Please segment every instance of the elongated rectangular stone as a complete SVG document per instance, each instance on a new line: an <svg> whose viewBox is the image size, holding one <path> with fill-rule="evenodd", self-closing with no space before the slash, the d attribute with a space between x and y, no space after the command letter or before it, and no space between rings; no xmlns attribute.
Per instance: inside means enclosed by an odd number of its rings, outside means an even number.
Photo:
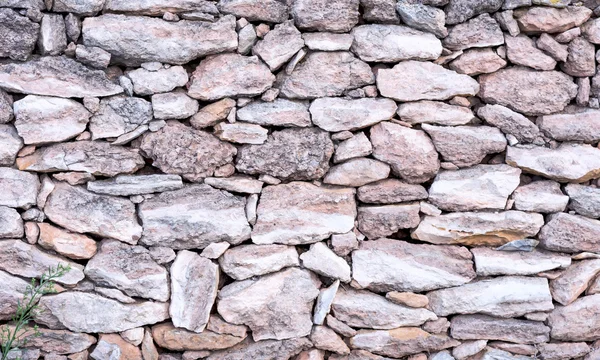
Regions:
<svg viewBox="0 0 600 360"><path fill-rule="evenodd" d="M153 175L123 175L107 180L92 181L87 183L87 189L95 193L122 196L128 196L153 193L179 189L183 187L182 179L179 175L157 174Z"/></svg>

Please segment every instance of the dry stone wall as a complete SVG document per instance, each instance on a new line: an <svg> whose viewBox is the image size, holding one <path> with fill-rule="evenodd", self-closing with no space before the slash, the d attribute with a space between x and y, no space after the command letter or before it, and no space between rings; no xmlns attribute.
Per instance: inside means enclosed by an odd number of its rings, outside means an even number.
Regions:
<svg viewBox="0 0 600 360"><path fill-rule="evenodd" d="M58 293L42 296L35 318L40 334L8 358L62 360L325 360L447 360L600 359L600 77L595 46L600 44L600 0L0 0L0 328L15 329L10 320L29 282L59 263L72 266L57 282Z"/></svg>

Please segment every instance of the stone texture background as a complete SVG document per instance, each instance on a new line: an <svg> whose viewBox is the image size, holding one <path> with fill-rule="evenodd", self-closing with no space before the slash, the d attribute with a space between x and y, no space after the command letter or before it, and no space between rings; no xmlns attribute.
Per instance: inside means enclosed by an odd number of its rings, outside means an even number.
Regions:
<svg viewBox="0 0 600 360"><path fill-rule="evenodd" d="M600 359L600 78L595 47L600 44L599 0L20 0L0 0L0 326L6 328L28 281L61 262L73 268L58 281L58 293L42 297L36 321L42 334L10 355L10 359L129 360L286 360Z"/></svg>

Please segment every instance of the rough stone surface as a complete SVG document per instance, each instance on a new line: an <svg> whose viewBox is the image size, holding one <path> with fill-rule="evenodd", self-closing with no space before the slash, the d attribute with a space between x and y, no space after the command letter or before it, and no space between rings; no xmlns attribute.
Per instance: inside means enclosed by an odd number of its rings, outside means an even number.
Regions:
<svg viewBox="0 0 600 360"><path fill-rule="evenodd" d="M575 262L570 266L557 278L550 282L550 287L553 299L563 305L568 305L577 299L588 287L592 281L600 271L600 259L589 259Z"/></svg>
<svg viewBox="0 0 600 360"><path fill-rule="evenodd" d="M347 284L351 279L350 273L351 273L350 267L344 259L338 256L322 242L319 242L311 245L310 250L300 255L300 259L304 267L320 275L334 279L338 279Z"/></svg>
<svg viewBox="0 0 600 360"><path fill-rule="evenodd" d="M97 252L97 245L94 240L86 236L75 233L72 233L46 223L38 223L39 233L38 244L42 247L46 249L52 250L66 257L73 259L89 259Z"/></svg>
<svg viewBox="0 0 600 360"><path fill-rule="evenodd" d="M277 25L260 41L253 47L253 54L258 55L269 67L270 71L276 71L285 63L293 57L296 52L304 46L304 42L298 29L293 25L293 21L288 21Z"/></svg>
<svg viewBox="0 0 600 360"><path fill-rule="evenodd" d="M600 189L594 187L575 184L570 184L565 187L565 191L570 199L569 208L581 215L593 218L600 218Z"/></svg>
<svg viewBox="0 0 600 360"><path fill-rule="evenodd" d="M149 123L152 119L152 106L150 102L134 97L117 96L101 99L98 111L91 117L89 128L93 140L104 138L110 138L119 136L134 130L139 126Z"/></svg>
<svg viewBox="0 0 600 360"><path fill-rule="evenodd" d="M217 5L219 10L223 13L236 15L236 17L243 17L250 21L262 21L279 23L285 21L288 17L289 8L286 3L275 0L258 1L254 0L220 0Z"/></svg>
<svg viewBox="0 0 600 360"><path fill-rule="evenodd" d="M571 259L564 254L535 250L530 252L520 251L499 251L484 247L479 247L472 249L477 274L481 276L512 275L533 275L538 273L555 269L563 269L568 267L571 263Z"/></svg>
<svg viewBox="0 0 600 360"><path fill-rule="evenodd" d="M372 239L389 236L401 229L413 228L417 226L420 220L419 216L420 206L418 203L408 203L410 204L358 207L358 228L367 238Z"/></svg>
<svg viewBox="0 0 600 360"><path fill-rule="evenodd" d="M347 32L358 22L359 16L359 0L336 0L330 1L320 0L316 1L306 0L293 1L291 8L291 14L295 21L297 26L304 30L320 31L343 32Z"/></svg>
<svg viewBox="0 0 600 360"><path fill-rule="evenodd" d="M423 101L403 103L398 108L397 113L401 120L411 124L429 123L443 125L463 125L468 123L474 119L474 115L469 109L459 106L446 104L442 102L423 100Z"/></svg>
<svg viewBox="0 0 600 360"><path fill-rule="evenodd" d="M0 41L0 57L8 57L15 60L25 61L30 56L34 49L38 36L40 25L19 14L17 11L7 8L2 8L0 11L0 33L4 35Z"/></svg>
<svg viewBox="0 0 600 360"><path fill-rule="evenodd" d="M278 271L286 267L293 266L299 266L298 254L293 247L284 245L270 244L272 245L243 245L227 250L219 260L220 267L226 274L236 280L244 280L251 277Z"/></svg>
<svg viewBox="0 0 600 360"><path fill-rule="evenodd" d="M551 33L558 33L563 32L580 25L590 18L592 14L591 10L585 7L580 7L572 6L564 9L560 9L549 7L532 7L520 9L514 11L514 16L518 23L521 30L528 33L538 33L542 32Z"/></svg>
<svg viewBox="0 0 600 360"><path fill-rule="evenodd" d="M91 181L87 183L87 189L92 192L102 194L120 196L125 196L146 194L171 190L176 190L182 188L183 184L180 176L174 175L154 174L156 175L119 175L112 179Z"/></svg>
<svg viewBox="0 0 600 360"><path fill-rule="evenodd" d="M408 184L395 179L386 179L359 187L357 191L357 195L359 200L365 203L386 204L403 202L426 199L428 195L426 190L423 186L414 184Z"/></svg>
<svg viewBox="0 0 600 360"><path fill-rule="evenodd" d="M424 352L431 352L453 347L461 343L444 334L431 334L417 327L402 327L390 330L378 330L374 331L366 330L362 330L350 339L351 346L356 349L364 349L376 354L398 358L408 355Z"/></svg>
<svg viewBox="0 0 600 360"><path fill-rule="evenodd" d="M550 314L548 320L548 324L551 328L551 338L566 341L587 341L596 339L600 330L598 323L598 307L600 298L600 294L583 297L566 306L557 306Z"/></svg>
<svg viewBox="0 0 600 360"><path fill-rule="evenodd" d="M535 344L549 341L549 336L550 328L546 326L541 322L525 320L509 319L500 319L489 316L481 315L459 315L452 318L451 331L452 337L462 340L484 339L487 340L498 340L526 344L531 343Z"/></svg>
<svg viewBox="0 0 600 360"><path fill-rule="evenodd" d="M40 183L36 175L26 172L7 167L0 167L0 206L4 206L16 208L23 208L27 209L36 204L37 200L37 194L40 187Z"/></svg>
<svg viewBox="0 0 600 360"><path fill-rule="evenodd" d="M538 127L531 121L524 116L502 105L486 105L479 108L477 112L477 115L488 123L500 129L503 133L512 135L521 142L529 143L534 141L540 134Z"/></svg>
<svg viewBox="0 0 600 360"><path fill-rule="evenodd" d="M449 30L448 35L443 41L443 46L451 50L464 50L470 48L475 48L502 45L504 42L504 37L501 29L498 24L489 14L485 13L463 23L456 25Z"/></svg>
<svg viewBox="0 0 600 360"><path fill-rule="evenodd" d="M171 91L177 87L186 85L188 79L188 75L184 68L180 66L173 66L169 68L161 68L156 71L150 71L143 68L138 68L127 73L127 77L130 78L133 84L133 90L136 94L144 96Z"/></svg>
<svg viewBox="0 0 600 360"><path fill-rule="evenodd" d="M168 350L179 351L221 350L231 347L241 342L245 338L235 336L228 334L220 334L207 330L200 333L191 332L184 329L178 328L169 323L163 323L152 327L152 336L157 345Z"/></svg>
<svg viewBox="0 0 600 360"><path fill-rule="evenodd" d="M367 158L355 158L347 161L341 164L331 167L322 181L326 184L331 184L335 185L356 187L387 178L390 172L390 166L382 162Z"/></svg>
<svg viewBox="0 0 600 360"><path fill-rule="evenodd" d="M596 142L600 140L600 110L584 108L571 107L567 107L564 112L559 114L545 115L540 117L537 123L541 131L549 137L558 141L568 141L592 143Z"/></svg>
<svg viewBox="0 0 600 360"><path fill-rule="evenodd" d="M547 55L536 47L532 39L525 35L522 34L515 37L511 36L505 36L506 51L508 59L512 64L526 66L538 70L553 70L556 65L556 61L551 57Z"/></svg>
<svg viewBox="0 0 600 360"><path fill-rule="evenodd" d="M396 103L392 99L372 98L354 99L332 98L321 98L313 101L310 107L310 111L313 123L322 129L331 132L337 132L347 130L351 131L374 125L382 121L391 119L394 115L397 109Z"/></svg>
<svg viewBox="0 0 600 360"><path fill-rule="evenodd" d="M513 194L514 208L518 210L546 213L563 212L569 201L568 196L564 195L560 188L560 184L556 182L547 180L536 181L526 185L518 187Z"/></svg>
<svg viewBox="0 0 600 360"><path fill-rule="evenodd" d="M600 244L595 234L600 226L600 221L580 216L563 213L558 213L550 216L549 220L540 232L539 237L541 246L552 251L576 252L583 251L588 251L597 252L600 246Z"/></svg>
<svg viewBox="0 0 600 360"><path fill-rule="evenodd" d="M458 58L450 63L449 67L459 73L473 76L481 74L492 73L506 66L507 62L491 49L487 48L482 49L471 49L467 50Z"/></svg>

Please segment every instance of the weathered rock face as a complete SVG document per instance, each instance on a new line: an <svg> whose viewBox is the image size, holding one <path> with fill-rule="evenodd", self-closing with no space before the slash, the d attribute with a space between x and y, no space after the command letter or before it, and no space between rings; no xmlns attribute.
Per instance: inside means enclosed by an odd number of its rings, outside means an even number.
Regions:
<svg viewBox="0 0 600 360"><path fill-rule="evenodd" d="M279 23L285 21L288 17L289 10L287 4L276 0L257 1L255 0L222 0L217 3L218 8L222 13L235 15L237 17L243 17L250 21L262 21Z"/></svg>
<svg viewBox="0 0 600 360"><path fill-rule="evenodd" d="M334 132L349 130L355 130L374 125L382 121L391 119L396 112L397 106L393 100L377 98L373 99L368 98L360 99L321 98L313 101L310 107L310 111L313 123L324 130Z"/></svg>
<svg viewBox="0 0 600 360"><path fill-rule="evenodd" d="M593 218L600 218L600 189L589 186L585 186L577 184L569 184L564 188L570 199L569 208L581 215Z"/></svg>
<svg viewBox="0 0 600 360"><path fill-rule="evenodd" d="M274 30L270 31L266 36L253 47L253 53L259 56L269 67L271 71L277 70L290 59L305 45L300 33L293 24L292 20L276 25Z"/></svg>
<svg viewBox="0 0 600 360"><path fill-rule="evenodd" d="M219 260L219 263L223 271L229 276L237 280L244 280L251 277L278 271L286 267L293 266L299 266L298 254L294 247L283 245L272 244L270 245L243 245L227 250Z"/></svg>
<svg viewBox="0 0 600 360"><path fill-rule="evenodd" d="M261 101L253 102L237 111L236 115L239 120L265 126L306 127L311 125L311 119L309 111L308 103L304 102L287 100L279 98L272 102L263 102Z"/></svg>
<svg viewBox="0 0 600 360"><path fill-rule="evenodd" d="M296 338L286 340L266 340L255 342L249 339L238 345L226 350L213 352L207 359L210 360L242 360L247 358L248 356L255 359L266 359L271 358L278 359L283 359L290 358L303 351L312 347L312 344L306 337Z"/></svg>
<svg viewBox="0 0 600 360"><path fill-rule="evenodd" d="M350 273L351 273L350 267L344 259L338 256L321 241L310 246L310 250L300 255L300 259L302 262L302 266L320 275L333 279L339 280L347 284L351 279Z"/></svg>
<svg viewBox="0 0 600 360"><path fill-rule="evenodd" d="M155 71L150 71L143 68L138 68L132 71L127 72L127 77L133 82L133 91L139 95L151 95L157 93L169 92L177 87L186 85L188 79L188 75L184 68L180 66L173 66L168 68L161 68Z"/></svg>
<svg viewBox="0 0 600 360"><path fill-rule="evenodd" d="M73 259L89 259L96 253L97 249L96 241L86 236L75 233L72 233L46 223L38 223L39 233L38 244L43 248L52 250L66 257Z"/></svg>
<svg viewBox="0 0 600 360"><path fill-rule="evenodd" d="M93 140L97 139L117 137L134 130L139 126L147 124L152 118L152 105L147 101L135 97L115 96L116 97L105 98L100 102L99 109L90 120L90 130Z"/></svg>
<svg viewBox="0 0 600 360"><path fill-rule="evenodd" d="M182 188L183 184L180 176L174 175L154 174L156 175L121 175L109 180L103 180L91 181L87 183L87 189L92 192L102 194L120 196L125 196L146 194L171 190L176 190Z"/></svg>
<svg viewBox="0 0 600 360"><path fill-rule="evenodd" d="M475 48L467 50L459 57L450 63L449 67L459 73L473 76L481 74L492 73L506 66L507 62L492 50L488 48L480 49Z"/></svg>
<svg viewBox="0 0 600 360"><path fill-rule="evenodd" d="M384 330L371 331L367 330L362 330L356 335L351 338L350 343L353 348L367 350L373 353L391 357L398 358L408 355L424 352L431 352L453 347L459 345L459 342L446 335L431 334L417 327L402 327L396 329L384 331ZM379 357L371 357L374 359L379 359Z"/></svg>
<svg viewBox="0 0 600 360"><path fill-rule="evenodd" d="M416 203L407 204L359 207L357 220L359 230L366 236L371 239L389 236L401 229L415 228L419 223L419 216L420 206Z"/></svg>
<svg viewBox="0 0 600 360"><path fill-rule="evenodd" d="M447 48L453 50L462 50L470 48L482 48L504 44L504 39L502 31L497 22L486 13L481 15L466 22L456 25L450 29L447 37L443 41L443 45Z"/></svg>
<svg viewBox="0 0 600 360"><path fill-rule="evenodd" d="M408 184L395 179L386 179L359 187L357 191L357 196L360 201L367 203L383 204L404 202L409 201L426 199L428 195L426 190L422 185Z"/></svg>
<svg viewBox="0 0 600 360"><path fill-rule="evenodd" d="M566 306L557 306L550 314L548 320L548 324L551 328L551 338L566 341L592 341L598 338L600 330L598 323L598 310L600 294L583 297Z"/></svg>
<svg viewBox="0 0 600 360"><path fill-rule="evenodd" d="M220 350L231 347L241 342L245 338L235 336L228 334L220 334L207 330L200 333L195 333L178 328L169 323L152 326L152 335L154 340L160 347L171 350L178 351Z"/></svg>
<svg viewBox="0 0 600 360"><path fill-rule="evenodd" d="M442 125L462 125L471 121L474 117L473 113L467 108L459 106L451 105L442 102L422 100L424 101L404 103L399 106L397 113L401 120L411 124L428 123L432 123Z"/></svg>
<svg viewBox="0 0 600 360"><path fill-rule="evenodd" d="M28 285L28 282L18 277L13 276L6 272L0 270L0 279L4 285L0 291L0 303L2 304L0 307L0 320L10 320L15 312L17 311L17 305L24 300L23 299L24 294Z"/></svg>
<svg viewBox="0 0 600 360"><path fill-rule="evenodd" d="M326 175L323 180L324 183L329 184L345 186L360 186L387 178L390 172L390 168L389 165L379 161L367 158L355 158L347 161L341 164L333 166Z"/></svg>
<svg viewBox="0 0 600 360"><path fill-rule="evenodd" d="M27 17L19 15L17 11L3 7L0 11L0 33L3 34L0 44L0 57L8 57L14 60L24 61L30 56L34 49L38 36L40 25L28 19Z"/></svg>
<svg viewBox="0 0 600 360"><path fill-rule="evenodd" d="M4 166L8 166L12 165L15 161L17 155L23 146L23 140L19 137L18 133L15 128L11 125L0 124L0 165Z"/></svg>
<svg viewBox="0 0 600 360"><path fill-rule="evenodd" d="M556 67L556 62L554 59L535 47L533 40L522 34L515 37L507 36L505 38L507 57L513 64L526 66L538 70L552 70Z"/></svg>
<svg viewBox="0 0 600 360"><path fill-rule="evenodd" d="M597 142L600 138L600 111L592 109L582 108L567 108L567 112L561 114L557 114L541 116L537 122L541 131L549 137L558 141L579 141L589 143Z"/></svg>
<svg viewBox="0 0 600 360"><path fill-rule="evenodd" d="M541 246L552 251L576 252L583 251L588 251L597 252L600 247L600 243L595 235L600 227L600 221L580 216L563 213L558 213L550 216L549 220L540 232L539 236Z"/></svg>
<svg viewBox="0 0 600 360"><path fill-rule="evenodd" d="M582 24L589 19L592 14L589 8L571 6L564 9L560 9L549 7L533 7L522 9L514 10L514 16L518 23L521 30L530 33L538 33L542 32L551 33L557 33L565 31Z"/></svg>
<svg viewBox="0 0 600 360"><path fill-rule="evenodd" d="M187 0L169 1L160 0L154 1L149 1L131 2L124 0L108 0L104 5L104 10L107 12L128 13L144 15L162 15L167 12L178 14L190 12L204 12L208 14L218 14L215 4L205 1L191 1Z"/></svg>
<svg viewBox="0 0 600 360"><path fill-rule="evenodd" d="M451 0L445 8L446 16L446 23L453 24L461 23L472 17L482 13L494 12L500 9L503 1L493 0L478 1L466 0Z"/></svg>
<svg viewBox="0 0 600 360"><path fill-rule="evenodd" d="M40 187L40 183L36 175L27 172L21 171L6 167L0 167L0 206L4 206L16 208L28 208L37 203L37 194Z"/></svg>
<svg viewBox="0 0 600 360"><path fill-rule="evenodd" d="M23 221L19 213L15 209L3 206L0 206L0 238L21 238L24 234L24 230Z"/></svg>
<svg viewBox="0 0 600 360"><path fill-rule="evenodd" d="M556 182L548 180L544 180L542 181L536 181L526 185L518 187L513 194L512 198L514 201L514 208L518 210L548 213L560 212L564 211L569 201L569 197L564 195L560 188L560 184Z"/></svg>
<svg viewBox="0 0 600 360"><path fill-rule="evenodd" d="M244 210L246 199L231 194L225 191L215 189L207 185L190 185L179 190L165 192L157 196L147 200L139 206L139 215L144 229L141 243L148 245L155 245L166 246L177 249L205 248L209 243L224 241L234 244L238 244L250 237L250 229ZM170 230L175 226L179 229L176 233Z"/></svg>
<svg viewBox="0 0 600 360"><path fill-rule="evenodd" d="M557 278L550 282L551 292L554 299L563 305L567 305L576 300L578 296L582 294L600 271L600 259L589 259L575 262L570 266Z"/></svg>
<svg viewBox="0 0 600 360"><path fill-rule="evenodd" d="M567 268L571 263L571 258L563 254L544 251L534 250L532 252L512 251L499 251L484 247L480 247L470 250L473 254L477 274L481 276L510 275L532 275L543 272L561 268Z"/></svg>
<svg viewBox="0 0 600 360"><path fill-rule="evenodd" d="M517 343L541 343L549 341L549 335L550 329L542 323L534 321L510 319L500 319L489 316L481 315L461 315L453 317L451 325L451 333L452 337L462 340L482 339L507 341Z"/></svg>
<svg viewBox="0 0 600 360"><path fill-rule="evenodd" d="M316 1L302 0L292 2L291 14L295 21L297 26L304 30L342 32L347 32L358 22L359 14L359 0L340 0L328 1L320 0Z"/></svg>
<svg viewBox="0 0 600 360"><path fill-rule="evenodd" d="M478 109L477 115L482 118L488 123L500 129L503 133L512 135L521 142L531 143L540 135L538 127L531 121L524 116L518 113L513 111L506 107L501 105L486 105Z"/></svg>

